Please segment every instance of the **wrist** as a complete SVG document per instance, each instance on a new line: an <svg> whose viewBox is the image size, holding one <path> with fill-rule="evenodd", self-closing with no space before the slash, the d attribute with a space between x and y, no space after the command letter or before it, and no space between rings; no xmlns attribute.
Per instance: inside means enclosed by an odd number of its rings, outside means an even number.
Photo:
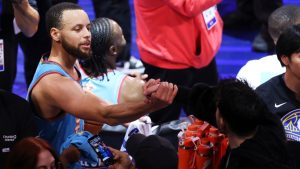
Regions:
<svg viewBox="0 0 300 169"><path fill-rule="evenodd" d="M19 10L19 8L24 9L28 8L30 5L28 1L20 0L12 0L12 4L14 8L18 8Z"/></svg>

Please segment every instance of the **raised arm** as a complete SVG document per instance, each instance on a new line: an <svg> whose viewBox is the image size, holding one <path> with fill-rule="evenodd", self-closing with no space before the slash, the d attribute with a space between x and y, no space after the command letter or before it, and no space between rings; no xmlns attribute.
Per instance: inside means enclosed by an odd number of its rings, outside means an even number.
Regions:
<svg viewBox="0 0 300 169"><path fill-rule="evenodd" d="M13 4L14 12L15 19L18 26L24 34L25 35L28 37L32 37L36 32L38 28L39 19L39 15L36 9L35 9L29 4L28 0L14 0L12 4Z"/></svg>
<svg viewBox="0 0 300 169"><path fill-rule="evenodd" d="M175 96L177 91L177 87L172 84L164 82L159 84L158 90L153 90L153 92L147 95L150 101L141 100L139 101L114 105L109 105L94 95L89 92L85 92L76 82L64 77L57 74L51 74L41 79L37 86L32 90L38 95L33 96L34 102L39 102L38 106L39 105L43 105L45 103L49 105L48 112L50 108L55 108L69 112L77 117L88 120L96 121L113 125L128 122L135 120L144 115L148 113L162 108L166 106L172 102ZM49 115L46 109L41 107L37 107L40 113L42 111L42 116L48 118L52 118L46 116ZM53 82L58 82L54 84Z"/></svg>

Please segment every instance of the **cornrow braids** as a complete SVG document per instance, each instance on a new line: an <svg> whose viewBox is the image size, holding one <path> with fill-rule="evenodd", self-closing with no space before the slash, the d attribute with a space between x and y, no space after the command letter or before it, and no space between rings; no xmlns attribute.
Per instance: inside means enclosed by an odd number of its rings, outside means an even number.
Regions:
<svg viewBox="0 0 300 169"><path fill-rule="evenodd" d="M85 60L81 60L80 62L83 68L88 75L92 77L97 77L104 74L107 75L108 62L107 61L107 53L109 49L109 47L112 43L113 39L113 28L111 22L111 20L107 18L97 18L97 19L91 22L91 29L90 27L91 35L91 42L92 56L89 58Z"/></svg>

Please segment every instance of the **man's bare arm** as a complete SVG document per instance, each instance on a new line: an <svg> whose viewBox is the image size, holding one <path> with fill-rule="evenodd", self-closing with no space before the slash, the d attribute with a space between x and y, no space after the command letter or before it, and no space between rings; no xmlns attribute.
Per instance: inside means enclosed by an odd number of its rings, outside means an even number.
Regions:
<svg viewBox="0 0 300 169"><path fill-rule="evenodd" d="M154 93L149 94L150 102L145 102L145 100L137 101L139 102L124 103L116 105L109 105L94 95L89 92L85 92L76 82L60 75L56 74L51 74L41 79L36 87L40 89L41 94L43 98L42 100L47 100L47 104L53 107L56 107L67 112L69 112L77 117L88 120L96 121L106 123L112 125L128 122L135 120L144 115L148 113L162 108L170 104L173 100L177 92L177 87L172 84L166 83L161 83L158 88ZM38 104L44 104L42 103L35 103ZM48 114L52 112L47 112Z"/></svg>
<svg viewBox="0 0 300 169"><path fill-rule="evenodd" d="M28 1L29 0L15 0L13 4L14 12L15 19L18 26L24 34L25 35L28 37L32 37L36 32L38 28L39 19L39 15L37 11L32 7L30 5Z"/></svg>

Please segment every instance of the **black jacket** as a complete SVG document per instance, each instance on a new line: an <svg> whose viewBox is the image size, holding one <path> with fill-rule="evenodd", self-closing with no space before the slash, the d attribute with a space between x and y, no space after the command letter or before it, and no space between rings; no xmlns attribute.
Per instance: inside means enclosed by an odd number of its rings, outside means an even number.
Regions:
<svg viewBox="0 0 300 169"><path fill-rule="evenodd" d="M226 155L222 160L220 167L220 169L294 169L295 167L294 162L292 161L287 149L287 145L285 140L282 136L282 134L278 133L278 130L273 127L269 126L260 126L257 130L256 135L252 138L247 140L243 143L237 148L228 151Z"/></svg>

